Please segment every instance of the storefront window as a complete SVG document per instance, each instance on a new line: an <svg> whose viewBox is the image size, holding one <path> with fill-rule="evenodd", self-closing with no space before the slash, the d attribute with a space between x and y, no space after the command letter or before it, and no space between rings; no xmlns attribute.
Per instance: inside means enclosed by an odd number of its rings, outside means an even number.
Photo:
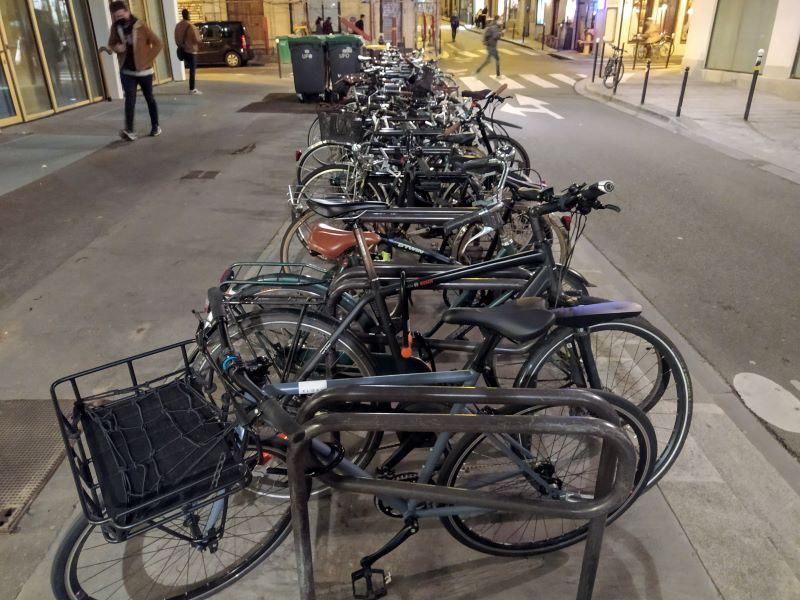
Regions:
<svg viewBox="0 0 800 600"><path fill-rule="evenodd" d="M8 81L4 72L3 66L0 62L0 121L15 116L16 113L11 94L11 90L8 84Z"/></svg>
<svg viewBox="0 0 800 600"><path fill-rule="evenodd" d="M758 49L767 51L775 17L778 0L762 0L758 3L747 0L719 0L706 64L706 68L740 72L752 72Z"/></svg>
<svg viewBox="0 0 800 600"><path fill-rule="evenodd" d="M22 103L27 114L34 114L47 111L52 108L40 59L35 36L25 0L0 0L0 15L8 46L7 51L19 88Z"/></svg>
<svg viewBox="0 0 800 600"><path fill-rule="evenodd" d="M800 78L800 42L798 48L796 55L793 72L792 73L792 78Z"/></svg>
<svg viewBox="0 0 800 600"><path fill-rule="evenodd" d="M87 94L71 18L65 0L34 0L34 11L53 88L58 106L65 106L87 100Z"/></svg>
<svg viewBox="0 0 800 600"><path fill-rule="evenodd" d="M168 54L168 39L164 21L162 6L160 0L147 0L147 6L148 24L152 31L162 40L164 47L161 52L157 55L155 63L157 74L157 81L162 82L172 78L171 66Z"/></svg>
<svg viewBox="0 0 800 600"><path fill-rule="evenodd" d="M98 58L97 47L93 32L93 28L86 0L73 0L73 7L78 31L82 48L84 60L89 79L91 94L92 98L98 98L104 95L104 91L102 77Z"/></svg>

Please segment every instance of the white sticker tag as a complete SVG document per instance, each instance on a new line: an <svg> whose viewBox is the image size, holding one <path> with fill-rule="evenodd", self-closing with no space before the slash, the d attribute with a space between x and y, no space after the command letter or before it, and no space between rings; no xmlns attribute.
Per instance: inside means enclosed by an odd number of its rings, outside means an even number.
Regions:
<svg viewBox="0 0 800 600"><path fill-rule="evenodd" d="M298 395L304 395L313 394L320 391L327 389L327 380L311 380L313 381L298 382Z"/></svg>

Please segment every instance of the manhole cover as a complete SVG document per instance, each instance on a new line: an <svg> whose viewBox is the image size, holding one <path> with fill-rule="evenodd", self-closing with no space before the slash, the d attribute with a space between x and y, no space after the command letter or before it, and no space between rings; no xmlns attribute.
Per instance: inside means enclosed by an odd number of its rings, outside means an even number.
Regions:
<svg viewBox="0 0 800 600"><path fill-rule="evenodd" d="M64 456L64 448L52 402L48 400L0 400L0 481L0 533L12 532L32 502L44 486Z"/></svg>

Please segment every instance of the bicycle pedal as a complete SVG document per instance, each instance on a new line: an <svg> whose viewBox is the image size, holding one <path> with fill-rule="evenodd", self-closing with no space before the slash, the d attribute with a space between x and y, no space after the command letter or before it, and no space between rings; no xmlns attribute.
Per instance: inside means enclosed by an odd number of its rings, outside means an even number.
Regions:
<svg viewBox="0 0 800 600"><path fill-rule="evenodd" d="M391 574L381 569L373 569L366 567L353 572L351 576L353 589L353 597L357 600L376 600L387 595L387 586L391 581Z"/></svg>

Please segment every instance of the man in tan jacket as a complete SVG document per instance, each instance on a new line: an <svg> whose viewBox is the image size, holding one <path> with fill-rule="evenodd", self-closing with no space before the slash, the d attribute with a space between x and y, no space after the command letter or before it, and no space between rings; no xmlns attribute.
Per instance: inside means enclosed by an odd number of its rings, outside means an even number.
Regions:
<svg viewBox="0 0 800 600"><path fill-rule="evenodd" d="M125 129L120 131L120 137L133 142L137 137L133 127L137 87L141 87L148 109L151 122L151 136L157 136L161 134L159 123L157 106L153 93L153 62L162 48L162 42L145 23L131 14L123 0L114 0L109 5L113 23L111 28L108 45L118 55L120 66L120 75L125 98Z"/></svg>
<svg viewBox="0 0 800 600"><path fill-rule="evenodd" d="M190 23L190 12L186 9L182 9L182 20L176 25L174 33L175 41L177 47L180 51L185 67L189 69L189 94L199 94L203 93L196 89L195 83L197 60L197 56L200 40L196 28Z"/></svg>

